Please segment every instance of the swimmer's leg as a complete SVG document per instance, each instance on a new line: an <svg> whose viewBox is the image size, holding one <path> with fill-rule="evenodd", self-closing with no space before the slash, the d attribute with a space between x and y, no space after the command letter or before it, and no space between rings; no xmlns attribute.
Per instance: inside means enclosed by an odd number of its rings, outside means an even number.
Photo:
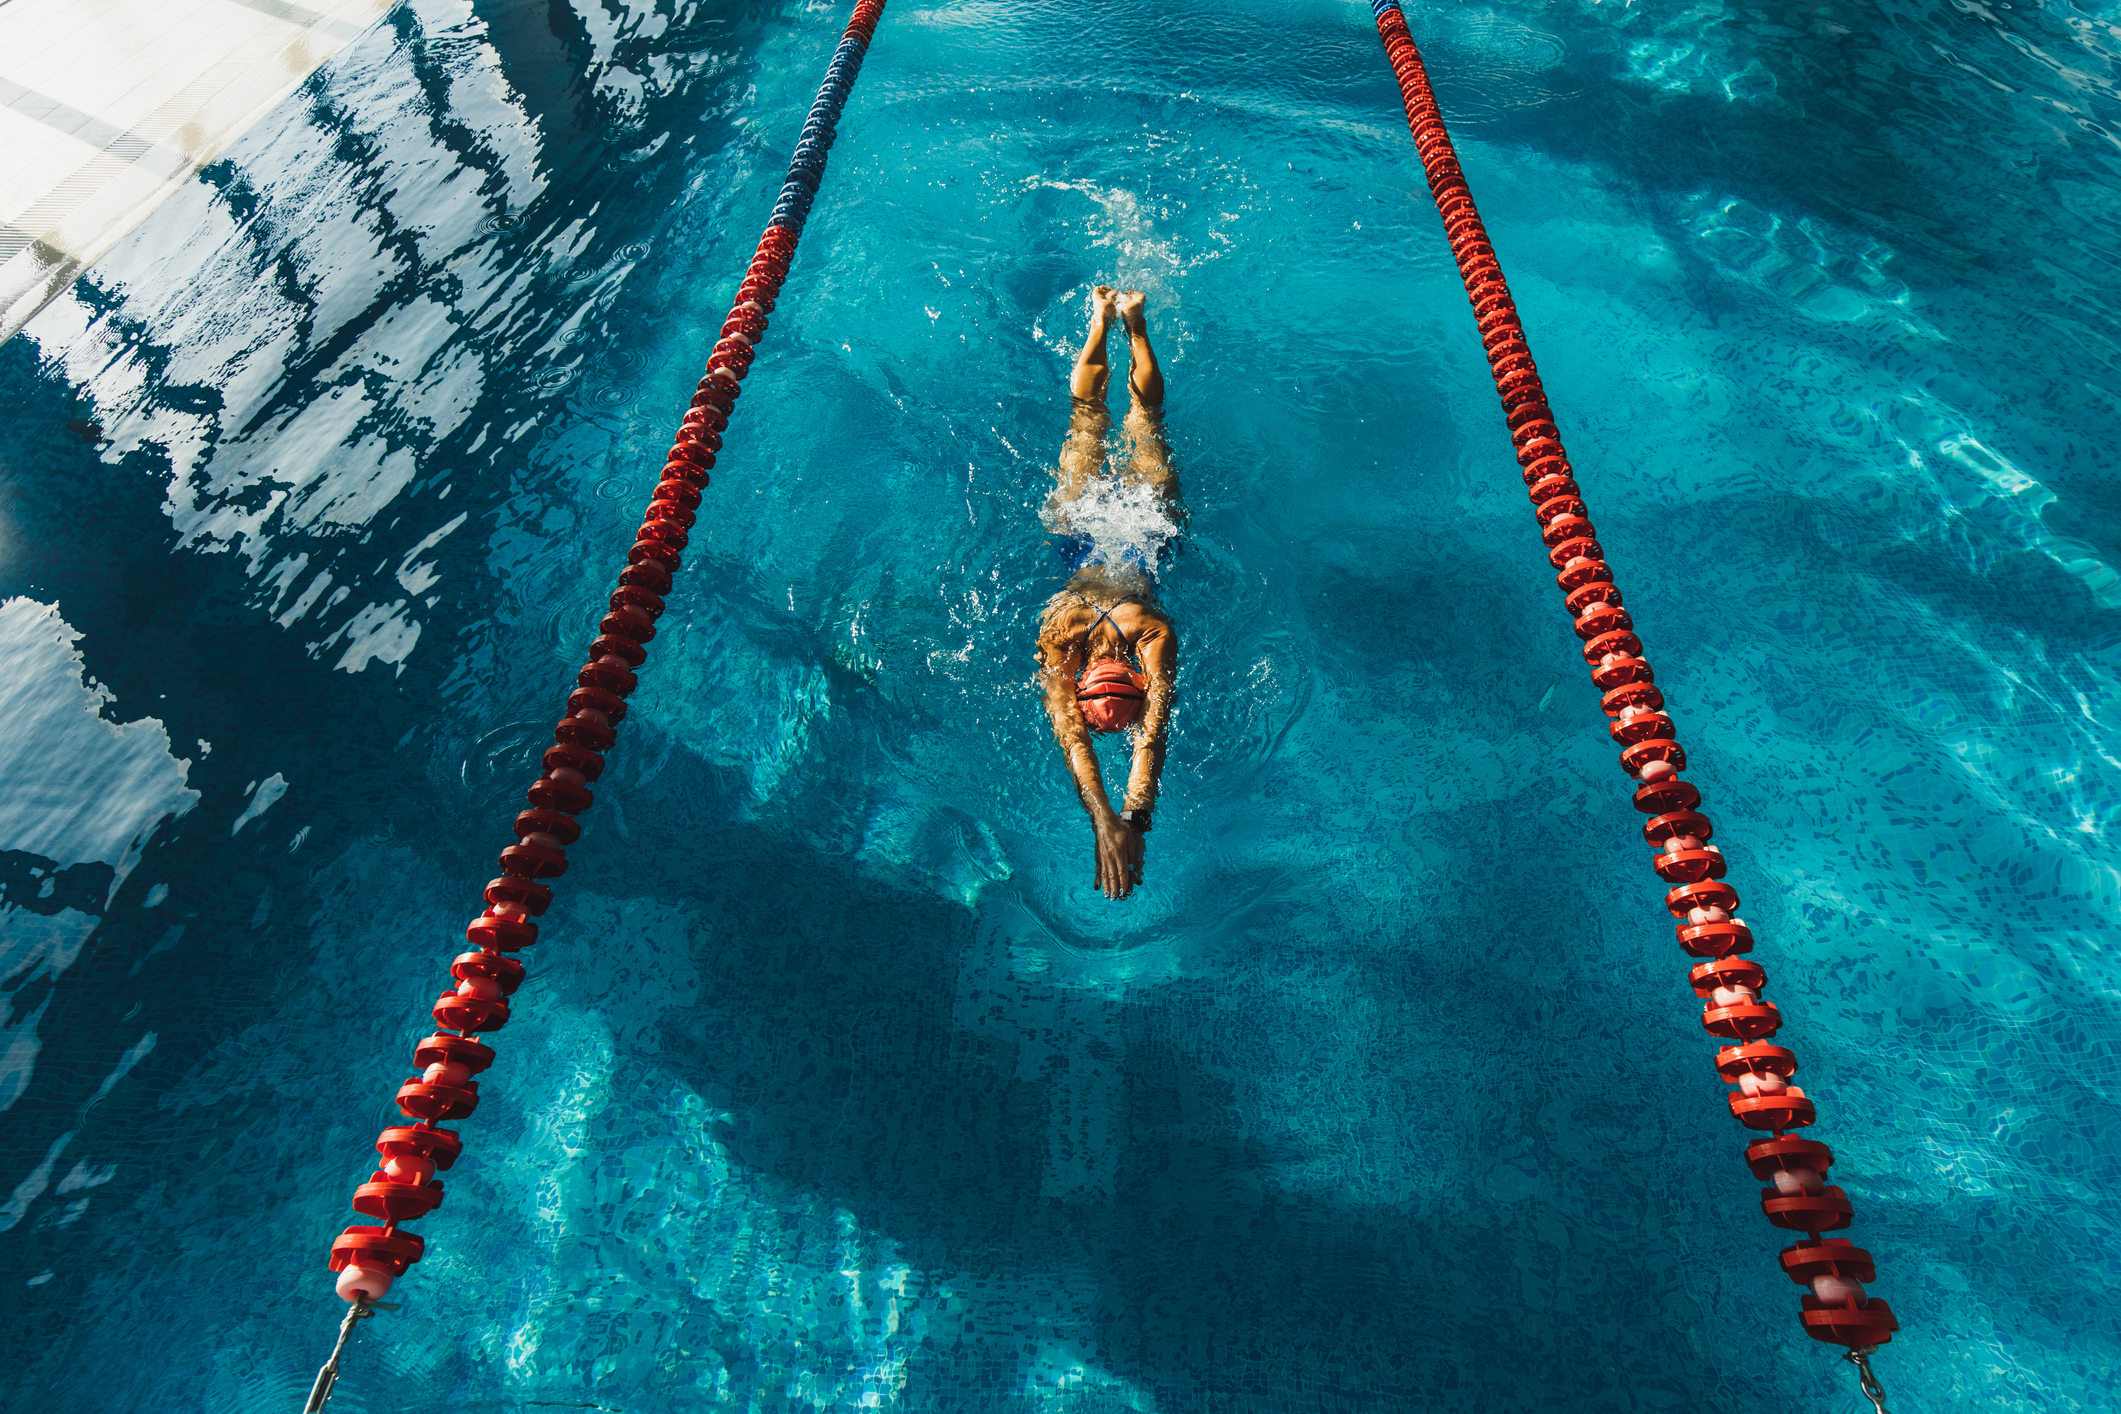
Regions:
<svg viewBox="0 0 2121 1414"><path fill-rule="evenodd" d="M1059 458L1057 501L1065 503L1078 497L1086 483L1101 474L1106 454L1106 439L1111 423L1106 401L1110 373L1106 350L1108 332L1113 314L1114 291L1099 285L1093 292L1089 328L1070 377L1071 410L1070 427Z"/></svg>
<svg viewBox="0 0 2121 1414"><path fill-rule="evenodd" d="M1180 489L1162 424L1164 385L1157 359L1147 333L1144 309L1145 297L1141 291L1122 291L1114 303L1128 335L1130 362L1129 373L1130 407L1123 427L1132 445L1131 471L1165 499L1176 503Z"/></svg>
<svg viewBox="0 0 2121 1414"><path fill-rule="evenodd" d="M1129 385L1134 404L1153 415L1161 415L1164 388L1159 366L1147 334L1144 310L1145 296L1140 290L1119 291L1114 301L1115 311L1121 319L1128 335L1130 356Z"/></svg>
<svg viewBox="0 0 2121 1414"><path fill-rule="evenodd" d="M1092 293L1090 322L1083 347L1078 355L1070 380L1070 391L1074 398L1102 404L1106 399L1109 374L1106 346L1110 323L1114 313L1115 292L1106 286L1096 286Z"/></svg>

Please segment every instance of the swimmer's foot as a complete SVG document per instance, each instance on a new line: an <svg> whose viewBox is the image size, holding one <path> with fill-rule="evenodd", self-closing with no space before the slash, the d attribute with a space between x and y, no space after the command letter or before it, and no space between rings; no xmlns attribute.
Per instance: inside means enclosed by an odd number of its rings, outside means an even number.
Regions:
<svg viewBox="0 0 2121 1414"><path fill-rule="evenodd" d="M1146 337L1146 328L1144 308L1145 294L1138 290L1115 291L1114 307L1130 338Z"/></svg>
<svg viewBox="0 0 2121 1414"><path fill-rule="evenodd" d="M1100 285L1094 288L1091 294L1091 320L1094 325L1106 325L1115 315L1115 302L1119 293L1109 287Z"/></svg>

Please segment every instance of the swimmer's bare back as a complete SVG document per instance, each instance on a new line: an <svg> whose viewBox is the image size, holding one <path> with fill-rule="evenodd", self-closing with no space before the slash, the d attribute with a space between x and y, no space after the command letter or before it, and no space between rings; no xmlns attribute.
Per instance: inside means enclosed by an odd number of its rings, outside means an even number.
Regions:
<svg viewBox="0 0 2121 1414"><path fill-rule="evenodd" d="M1163 766L1177 660L1177 633L1138 573L1124 565L1087 564L1078 568L1068 587L1049 601L1041 617L1038 652L1045 705L1067 768L1095 831L1096 885L1110 899L1125 899L1142 880L1144 844ZM1147 335L1142 293L1099 287L1093 292L1089 332L1069 381L1074 412L1059 470L1059 495L1072 499L1103 462L1108 372L1104 345L1114 316L1123 320L1130 346L1128 432L1136 439L1132 473L1169 498L1177 487L1159 420L1164 386ZM1138 663L1143 695L1134 729L1132 759L1122 805L1116 810L1108 798L1091 740L1092 728L1077 695L1084 670L1104 659Z"/></svg>

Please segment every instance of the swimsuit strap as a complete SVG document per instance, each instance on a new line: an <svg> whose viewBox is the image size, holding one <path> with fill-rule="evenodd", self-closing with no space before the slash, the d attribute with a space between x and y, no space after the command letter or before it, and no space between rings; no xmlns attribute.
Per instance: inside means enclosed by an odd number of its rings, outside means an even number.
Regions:
<svg viewBox="0 0 2121 1414"><path fill-rule="evenodd" d="M1101 624L1109 623L1119 636L1122 649L1126 650L1127 646L1125 634L1111 618L1112 610L1127 602L1139 602L1139 596L1130 594L1121 597L1108 608L1099 609L1098 616L1086 632L1085 645L1087 651L1089 639ZM1085 607L1099 608L1080 592L1077 597L1084 603Z"/></svg>
<svg viewBox="0 0 2121 1414"><path fill-rule="evenodd" d="M1130 594L1121 597L1108 608L1099 609L1098 618L1094 620L1085 636L1085 653L1089 652L1089 639L1101 623L1109 623L1120 638L1120 645L1123 653L1129 651L1124 633L1110 617L1112 610L1127 602L1141 602L1139 596ZM1077 598L1087 607L1097 609L1097 605L1078 592ZM1077 681L1079 685L1090 664L1086 663L1078 675Z"/></svg>

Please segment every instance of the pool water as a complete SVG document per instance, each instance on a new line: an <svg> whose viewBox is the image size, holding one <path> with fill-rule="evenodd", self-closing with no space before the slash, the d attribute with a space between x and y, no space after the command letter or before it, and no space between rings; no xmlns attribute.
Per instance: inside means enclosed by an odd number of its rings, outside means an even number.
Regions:
<svg viewBox="0 0 2121 1414"><path fill-rule="evenodd" d="M1557 597L1365 3L893 3L883 18L622 738L552 913L402 1306L356 1335L334 1410L1502 1411L1867 1411L1836 1351L1804 1339L1614 757ZM340 1317L323 1259L543 744L847 14L845 5L410 0L333 62L0 352L0 625L11 788L0 802L0 1393L11 1410L294 1410ZM2106 5L1583 3L1408 8L1632 612L1659 668L1858 1219L1903 1332L1876 1360L1896 1411L2104 1409L2121 1347L2116 811L2121 811L2121 491L2115 484L2121 17ZM1190 520L1162 580L1182 641L1181 699L1142 890L1108 903L1032 682L1035 609L1062 579L1042 522L1089 287L1146 290Z"/></svg>

